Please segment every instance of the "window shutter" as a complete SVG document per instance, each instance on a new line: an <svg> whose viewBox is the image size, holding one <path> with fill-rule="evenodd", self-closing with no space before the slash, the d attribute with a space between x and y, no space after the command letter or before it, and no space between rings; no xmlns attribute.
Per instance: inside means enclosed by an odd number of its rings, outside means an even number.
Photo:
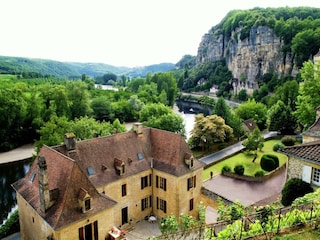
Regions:
<svg viewBox="0 0 320 240"><path fill-rule="evenodd" d="M158 206L156 206L158 210L159 208L159 198L157 196L156 201L156 205Z"/></svg>
<svg viewBox="0 0 320 240"><path fill-rule="evenodd" d="M159 186L159 182L158 184L159 181L159 178L160 177L156 176L156 188L160 187Z"/></svg>
<svg viewBox="0 0 320 240"><path fill-rule="evenodd" d="M308 183L311 183L311 179L312 167L304 165L302 171L302 180Z"/></svg>
<svg viewBox="0 0 320 240"><path fill-rule="evenodd" d="M144 187L143 182L143 176L141 179L141 189L145 188Z"/></svg>
<svg viewBox="0 0 320 240"><path fill-rule="evenodd" d="M195 189L196 185L196 176L195 174L193 181L194 180L193 186Z"/></svg>
<svg viewBox="0 0 320 240"><path fill-rule="evenodd" d="M164 191L166 191L166 179L164 179Z"/></svg>
<svg viewBox="0 0 320 240"><path fill-rule="evenodd" d="M164 213L168 212L167 211L167 208L166 201L164 201Z"/></svg>

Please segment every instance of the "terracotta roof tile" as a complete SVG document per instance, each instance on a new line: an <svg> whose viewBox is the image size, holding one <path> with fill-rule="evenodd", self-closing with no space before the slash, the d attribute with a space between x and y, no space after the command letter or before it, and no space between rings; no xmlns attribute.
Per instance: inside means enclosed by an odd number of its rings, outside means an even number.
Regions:
<svg viewBox="0 0 320 240"><path fill-rule="evenodd" d="M304 135L316 137L320 137L320 117L312 124L314 125L311 125L309 129L302 133L302 135Z"/></svg>
<svg viewBox="0 0 320 240"><path fill-rule="evenodd" d="M92 215L102 210L113 206L115 202L99 194L95 188L84 174L75 161L46 146L43 146L38 156L45 156L47 164L47 166L49 189L59 189L59 194L56 203L50 208L45 213L41 211L40 206L38 170L37 171L38 158L36 158L26 176L13 184L14 189L39 213L39 215L55 229L62 227L74 221L77 221ZM92 203L93 209L83 214L79 209L78 198L81 187L85 188L90 196L92 197ZM30 178L34 172L36 175L34 179L31 183Z"/></svg>
<svg viewBox="0 0 320 240"><path fill-rule="evenodd" d="M306 143L301 144L290 147L288 147L278 150L281 152L285 154L290 156L319 164L320 164L320 140L318 141L317 141Z"/></svg>

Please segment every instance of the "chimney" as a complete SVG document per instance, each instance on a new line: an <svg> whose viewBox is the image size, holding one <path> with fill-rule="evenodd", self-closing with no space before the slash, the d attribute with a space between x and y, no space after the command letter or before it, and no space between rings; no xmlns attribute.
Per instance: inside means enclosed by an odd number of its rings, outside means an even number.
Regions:
<svg viewBox="0 0 320 240"><path fill-rule="evenodd" d="M73 150L75 150L76 145L75 134L73 133L66 133L64 137L64 143L66 147L66 148L68 151Z"/></svg>
<svg viewBox="0 0 320 240"><path fill-rule="evenodd" d="M133 125L133 129L136 133L138 135L142 134L143 132L142 133L143 127L142 123L134 123Z"/></svg>
<svg viewBox="0 0 320 240"><path fill-rule="evenodd" d="M39 186L40 206L41 212L45 212L53 205L55 201L52 200L52 198L56 199L58 195L58 189L55 189L52 191L49 190L47 167L46 160L44 156L39 156L38 161L38 170Z"/></svg>

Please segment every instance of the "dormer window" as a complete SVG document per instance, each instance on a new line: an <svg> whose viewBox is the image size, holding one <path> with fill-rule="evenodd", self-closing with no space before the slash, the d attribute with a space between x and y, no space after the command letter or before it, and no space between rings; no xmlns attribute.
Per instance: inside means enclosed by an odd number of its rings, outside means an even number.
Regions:
<svg viewBox="0 0 320 240"><path fill-rule="evenodd" d="M114 166L116 170L119 175L124 175L126 171L125 165L124 161L123 161L119 159L115 158L114 161Z"/></svg>
<svg viewBox="0 0 320 240"><path fill-rule="evenodd" d="M185 159L184 159L186 164L186 166L187 164L190 169L193 167L194 163L194 159L192 155L193 154L187 153L185 155Z"/></svg>
<svg viewBox="0 0 320 240"><path fill-rule="evenodd" d="M84 188L80 188L78 198L79 203L80 207L82 213L84 213L92 209L92 198Z"/></svg>
<svg viewBox="0 0 320 240"><path fill-rule="evenodd" d="M84 200L84 203L85 211L89 211L91 208L91 198L88 198Z"/></svg>

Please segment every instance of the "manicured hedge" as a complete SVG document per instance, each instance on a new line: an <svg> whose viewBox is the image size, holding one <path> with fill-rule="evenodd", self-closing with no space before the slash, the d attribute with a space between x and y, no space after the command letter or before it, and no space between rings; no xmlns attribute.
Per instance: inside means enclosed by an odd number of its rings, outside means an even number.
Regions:
<svg viewBox="0 0 320 240"><path fill-rule="evenodd" d="M261 157L260 164L261 168L264 170L269 172L279 167L279 161L278 156L271 154L265 154Z"/></svg>

